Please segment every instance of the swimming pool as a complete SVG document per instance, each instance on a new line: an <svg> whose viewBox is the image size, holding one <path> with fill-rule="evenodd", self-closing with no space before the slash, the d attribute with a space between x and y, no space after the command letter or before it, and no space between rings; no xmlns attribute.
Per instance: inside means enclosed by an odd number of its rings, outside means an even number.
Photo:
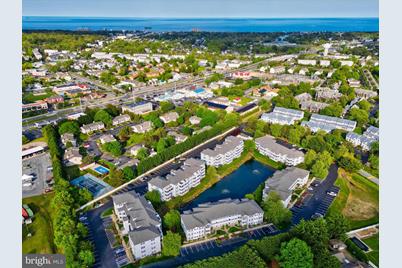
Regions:
<svg viewBox="0 0 402 268"><path fill-rule="evenodd" d="M109 173L109 169L108 169L105 167L100 165L95 168L94 169L95 171L103 175L104 174L105 174Z"/></svg>

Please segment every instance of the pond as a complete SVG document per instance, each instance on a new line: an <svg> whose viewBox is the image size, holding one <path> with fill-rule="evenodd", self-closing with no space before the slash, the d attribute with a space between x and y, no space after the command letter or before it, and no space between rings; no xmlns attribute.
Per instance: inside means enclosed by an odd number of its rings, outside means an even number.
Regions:
<svg viewBox="0 0 402 268"><path fill-rule="evenodd" d="M223 199L230 198L234 199L239 198L243 198L245 194L254 192L257 187L275 172L274 168L265 165L255 160L250 160L245 163L235 171L223 178L213 186L204 192L195 199L181 208L181 211L192 209L202 203L213 202Z"/></svg>

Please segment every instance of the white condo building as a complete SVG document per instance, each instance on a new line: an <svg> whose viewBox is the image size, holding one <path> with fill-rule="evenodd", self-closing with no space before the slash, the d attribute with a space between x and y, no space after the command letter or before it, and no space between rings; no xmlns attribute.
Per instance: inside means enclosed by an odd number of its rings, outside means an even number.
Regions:
<svg viewBox="0 0 402 268"><path fill-rule="evenodd" d="M371 149L371 145L379 140L379 128L373 126L369 126L366 131L361 135L358 134L353 132L349 132L346 136L346 140L350 142L355 146L361 146L362 150L368 151Z"/></svg>
<svg viewBox="0 0 402 268"><path fill-rule="evenodd" d="M304 112L302 111L280 107L275 107L273 111L269 113L266 113L262 114L261 119L265 122L273 124L288 125L292 125L294 124L296 120L301 120L304 116Z"/></svg>
<svg viewBox="0 0 402 268"><path fill-rule="evenodd" d="M124 235L128 234L130 247L136 260L138 260L148 256L154 255L161 252L161 241L163 237L161 226L161 219L154 209L151 203L147 201L144 197L139 195L134 191L133 191L113 196L114 211L118 218L123 224L122 233Z"/></svg>
<svg viewBox="0 0 402 268"><path fill-rule="evenodd" d="M244 143L242 139L234 136L230 136L225 139L223 144L216 146L213 150L209 149L206 149L201 152L201 159L205 161L208 166L212 166L217 167L227 164L231 163L235 159L241 156L244 147Z"/></svg>
<svg viewBox="0 0 402 268"><path fill-rule="evenodd" d="M292 196L293 192L297 187L301 187L307 184L308 179L309 175L309 171L295 167L287 167L286 169L275 172L273 176L267 179L265 183L265 187L263 191L263 199L267 199L269 192L273 191L279 194L284 205L286 207L288 206Z"/></svg>
<svg viewBox="0 0 402 268"><path fill-rule="evenodd" d="M182 196L188 192L192 188L200 184L201 179L205 177L205 165L204 161L191 158L186 160L183 164L180 169L172 170L169 174L164 177L158 176L151 179L148 183L148 190L151 191L156 190L160 193L162 201L167 201L177 196Z"/></svg>
<svg viewBox="0 0 402 268"><path fill-rule="evenodd" d="M188 241L199 239L211 234L215 230L220 229L225 226L230 226L239 225L244 228L257 225L263 223L263 211L254 200L244 199L226 199L215 202L201 204L191 210L185 211L181 215L181 225Z"/></svg>
<svg viewBox="0 0 402 268"><path fill-rule="evenodd" d="M294 166L299 164L304 161L304 153L300 151L293 148L289 148L285 146L278 143L275 138L267 134L266 136L255 139L256 149L262 154L277 162L285 163L288 166Z"/></svg>
<svg viewBox="0 0 402 268"><path fill-rule="evenodd" d="M353 131L357 125L356 121L349 120L340 118L317 114L312 114L309 121L303 121L300 126L303 126L308 127L311 131L316 132L320 130L324 131L328 133L335 129L339 129L347 131Z"/></svg>

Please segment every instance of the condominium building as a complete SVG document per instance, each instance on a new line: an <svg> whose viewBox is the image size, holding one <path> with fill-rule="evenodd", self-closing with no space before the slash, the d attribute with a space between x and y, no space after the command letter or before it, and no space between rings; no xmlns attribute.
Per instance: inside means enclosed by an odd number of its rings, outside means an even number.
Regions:
<svg viewBox="0 0 402 268"><path fill-rule="evenodd" d="M315 96L317 100L338 100L344 95L337 90L320 90L316 91L316 96Z"/></svg>
<svg viewBox="0 0 402 268"><path fill-rule="evenodd" d="M164 177L158 176L151 179L148 183L148 190L150 191L157 190L160 194L162 200L167 201L177 196L182 196L188 192L192 188L200 184L201 179L205 177L205 165L204 161L199 160L192 158L187 159L179 169L170 171L170 173Z"/></svg>
<svg viewBox="0 0 402 268"><path fill-rule="evenodd" d="M103 122L95 122L90 124L84 125L80 128L81 132L85 134L95 131L101 130L105 128L105 126Z"/></svg>
<svg viewBox="0 0 402 268"><path fill-rule="evenodd" d="M273 124L273 123L283 125L290 125L294 124L296 120L301 120L304 116L304 112L302 111L292 109L288 109L280 107L275 107L273 111L269 113L266 113L262 114L261 119L265 122Z"/></svg>
<svg viewBox="0 0 402 268"><path fill-rule="evenodd" d="M349 132L346 136L346 140L350 142L355 146L361 146L363 150L368 151L371 149L371 145L379 140L379 128L372 126L371 126L362 134L364 135L360 135L358 134L353 132Z"/></svg>
<svg viewBox="0 0 402 268"><path fill-rule="evenodd" d="M278 193L285 207L289 205L293 191L298 187L302 187L307 183L309 175L309 171L295 167L287 167L286 169L275 172L273 176L267 179L265 183L265 187L263 191L263 199L266 199L271 191Z"/></svg>
<svg viewBox="0 0 402 268"><path fill-rule="evenodd" d="M129 192L113 196L114 211L118 219L123 224L122 231L121 229L123 235L128 235L130 247L136 260L159 253L161 250L161 241L163 238L161 227L161 219L154 209L151 203L147 201L144 197L139 195L134 191Z"/></svg>
<svg viewBox="0 0 402 268"><path fill-rule="evenodd" d="M149 112L153 110L153 107L151 102L137 102L139 103L134 103L127 105L122 106L122 111L123 113L127 111L136 114L144 114Z"/></svg>
<svg viewBox="0 0 402 268"><path fill-rule="evenodd" d="M225 139L223 144L216 146L213 150L209 149L206 149L201 152L201 159L205 161L208 166L212 166L217 167L227 164L231 163L235 159L241 156L244 147L244 143L242 139L234 136L230 136Z"/></svg>
<svg viewBox="0 0 402 268"><path fill-rule="evenodd" d="M347 131L353 131L355 128L357 123L354 121L340 118L336 117L327 116L325 115L313 114L310 119L309 121L304 121L300 124L303 126L310 128L311 131L316 132L320 130L324 131L328 133L335 129L339 129Z"/></svg>
<svg viewBox="0 0 402 268"><path fill-rule="evenodd" d="M299 164L304 161L304 153L298 150L282 145L277 142L275 138L269 135L268 135L255 139L256 149L262 154L277 162L285 163L288 166L294 166Z"/></svg>
<svg viewBox="0 0 402 268"><path fill-rule="evenodd" d="M132 128L133 132L143 134L141 133L145 133L151 130L152 130L152 122L150 121L145 121L145 122L132 126Z"/></svg>
<svg viewBox="0 0 402 268"><path fill-rule="evenodd" d="M263 211L254 200L244 199L226 199L215 202L201 204L191 210L185 211L181 215L181 225L188 241L194 240L206 237L208 235L212 234L214 230L220 229L225 226L230 226L239 225L244 228L257 225L263 223Z"/></svg>
<svg viewBox="0 0 402 268"><path fill-rule="evenodd" d="M117 116L113 118L112 122L113 126L114 126L127 122L131 120L130 116L126 114L122 114L124 115Z"/></svg>

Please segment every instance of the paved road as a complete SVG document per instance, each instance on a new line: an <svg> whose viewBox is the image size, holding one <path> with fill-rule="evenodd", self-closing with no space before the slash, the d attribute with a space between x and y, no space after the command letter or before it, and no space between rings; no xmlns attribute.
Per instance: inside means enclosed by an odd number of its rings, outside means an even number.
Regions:
<svg viewBox="0 0 402 268"><path fill-rule="evenodd" d="M117 268L115 260L114 253L111 247L107 238L105 230L104 231L103 221L101 217L102 212L111 207L113 204L110 200L109 202L98 208L89 211L85 214L88 218L88 222L87 226L89 231L89 235L88 239L94 244L95 261L94 268Z"/></svg>

